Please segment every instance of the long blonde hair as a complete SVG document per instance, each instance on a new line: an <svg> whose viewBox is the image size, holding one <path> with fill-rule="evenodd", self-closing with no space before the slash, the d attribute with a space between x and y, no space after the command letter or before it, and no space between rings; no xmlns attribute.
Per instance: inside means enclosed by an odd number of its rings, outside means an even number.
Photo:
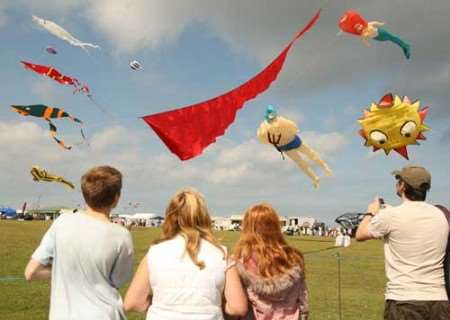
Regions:
<svg viewBox="0 0 450 320"><path fill-rule="evenodd" d="M186 251L193 262L196 265L201 269L205 268L205 263L198 260L198 254L201 241L203 239L209 242L219 249L223 254L225 259L225 252L219 242L213 234L212 229L212 224L204 198L198 191L189 188L182 190L172 197L166 209L165 220L162 226L163 237L155 243L159 243L171 239L180 234L186 239Z"/></svg>
<svg viewBox="0 0 450 320"><path fill-rule="evenodd" d="M234 256L236 260L241 260L245 264L254 258L260 276L267 278L284 273L288 270L294 267L300 267L304 272L304 261L303 256L299 250L287 244L282 234L278 215L273 207L269 204L265 203L260 203L248 209L244 217L242 230L238 241L234 249Z"/></svg>

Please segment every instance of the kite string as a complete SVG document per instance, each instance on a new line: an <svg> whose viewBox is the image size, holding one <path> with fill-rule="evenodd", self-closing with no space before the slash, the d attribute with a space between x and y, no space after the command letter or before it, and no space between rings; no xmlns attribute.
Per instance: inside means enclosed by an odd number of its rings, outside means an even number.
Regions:
<svg viewBox="0 0 450 320"><path fill-rule="evenodd" d="M111 126L120 125L126 123L127 123L138 120L141 118L139 117L134 116L132 117L127 117L118 119L114 121L108 121L98 122L92 125L85 127L85 129L97 128L101 128L107 126Z"/></svg>

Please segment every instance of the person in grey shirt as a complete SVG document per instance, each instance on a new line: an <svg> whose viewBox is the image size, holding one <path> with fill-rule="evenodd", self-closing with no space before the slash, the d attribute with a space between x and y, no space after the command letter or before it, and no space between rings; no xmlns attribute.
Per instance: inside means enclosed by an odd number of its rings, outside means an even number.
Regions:
<svg viewBox="0 0 450 320"><path fill-rule="evenodd" d="M129 231L125 228L110 222L109 217L111 211L118 204L122 185L122 176L120 172L112 167L103 166L91 169L81 178L81 189L87 205L87 210L71 214L64 214L55 220L44 236L40 244L33 254L25 270L25 277L28 281L38 279L51 279L51 293L49 319L53 320L68 319L105 319L118 320L127 319L123 310L121 297L117 289L131 279L132 273L133 243Z"/></svg>

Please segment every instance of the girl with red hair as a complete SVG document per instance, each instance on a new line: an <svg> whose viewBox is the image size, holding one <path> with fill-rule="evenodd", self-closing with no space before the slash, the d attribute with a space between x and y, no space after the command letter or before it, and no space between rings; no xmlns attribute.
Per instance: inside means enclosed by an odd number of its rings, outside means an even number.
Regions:
<svg viewBox="0 0 450 320"><path fill-rule="evenodd" d="M305 281L303 253L287 244L282 234L278 215L271 205L263 203L252 207L245 213L241 234L234 250L234 256L240 276L246 289L251 307L245 319L268 320L296 320L300 319L304 320L308 319L308 292Z"/></svg>

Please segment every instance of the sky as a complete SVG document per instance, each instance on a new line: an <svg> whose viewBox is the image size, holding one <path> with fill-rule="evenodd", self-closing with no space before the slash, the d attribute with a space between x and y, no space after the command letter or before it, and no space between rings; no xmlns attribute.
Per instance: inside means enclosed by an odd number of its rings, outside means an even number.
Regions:
<svg viewBox="0 0 450 320"><path fill-rule="evenodd" d="M30 208L61 205L75 207L83 203L78 184L81 175L95 165L113 165L124 174L122 198L116 212L154 212L163 214L170 197L183 187L194 187L205 195L211 215L225 216L242 213L251 205L263 201L271 203L282 216L311 216L328 223L344 212L365 212L368 203L376 196L382 196L388 204L397 204L391 172L407 164L421 164L433 174L429 202L449 205L450 165L450 40L448 36L450 5L448 0L436 0L425 3L420 0L330 0L326 1L272 0L209 1L205 0L34 0L0 0L0 60L2 64L0 98L0 169L3 177L0 181L0 205L20 208L25 201ZM182 162L166 148L156 135L139 117L199 102L221 94L243 83L265 67L321 6L324 10L317 25L294 45L279 77L265 93L247 103L223 136L195 159ZM426 122L432 129L421 146L409 146L410 161L393 153L386 157L382 151L374 153L363 145L357 121L372 102L377 102L387 92L409 97L431 108ZM322 178L320 188L315 190L307 176L272 148L257 142L256 132L268 103L277 106L279 114L297 121L302 139L319 152L335 172L333 178L324 177L320 168L314 167ZM49 136L47 123L39 119L22 117L10 111L10 104L41 104L62 108L85 122L84 128L90 144L77 146L70 151L60 149ZM398 47L390 43L373 42L368 48L356 37L338 34L338 19L348 9L357 10L369 20L384 21L386 28L408 40L412 45L412 60L406 60ZM74 95L70 88L26 70L20 65L21 60L53 66L89 85L96 101L103 111L82 94ZM90 49L86 52L55 37L33 23L32 15L54 21L83 41L101 45L101 50ZM60 184L32 182L29 170L35 164L75 182L77 189L69 192ZM67 143L80 141L79 128L70 121L56 120L59 134ZM142 69L134 72L128 65L131 60L140 61ZM44 50L49 45L57 49L58 55L50 55ZM139 208L132 208L130 204L139 203Z"/></svg>

